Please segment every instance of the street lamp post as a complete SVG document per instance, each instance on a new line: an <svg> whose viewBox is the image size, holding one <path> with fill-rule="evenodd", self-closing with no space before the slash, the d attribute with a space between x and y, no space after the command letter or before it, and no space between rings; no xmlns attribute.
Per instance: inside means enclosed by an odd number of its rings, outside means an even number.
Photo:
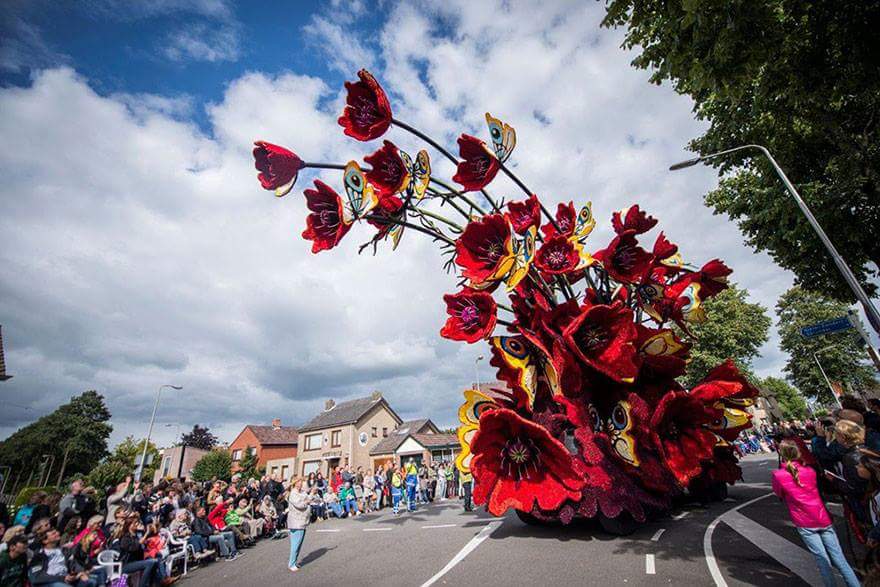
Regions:
<svg viewBox="0 0 880 587"><path fill-rule="evenodd" d="M843 408L839 398L836 393L834 388L831 383L820 361L819 362L818 354L836 346L837 345L829 345L812 353L815 361L828 387L836 401L838 405L838 407Z"/></svg>
<svg viewBox="0 0 880 587"><path fill-rule="evenodd" d="M756 149L762 152L767 158L804 215L830 254L832 260L857 299L862 305L868 320L875 332L880 333L880 314L846 263L840 255L822 228L793 185L767 149L761 145L749 144L680 162L669 167L670 171L686 168L707 160L712 159L745 149Z"/></svg>
<svg viewBox="0 0 880 587"><path fill-rule="evenodd" d="M178 386L167 384L159 387L157 391L157 394L149 425L147 436L145 440L140 462L135 474L135 483L140 482L145 465L146 454L153 427L162 389L166 387L177 390L183 390L182 386Z"/></svg>
<svg viewBox="0 0 880 587"><path fill-rule="evenodd" d="M478 365L480 361L484 360L484 356L480 354L475 360L475 378L476 388L479 392L480 385L479 376Z"/></svg>

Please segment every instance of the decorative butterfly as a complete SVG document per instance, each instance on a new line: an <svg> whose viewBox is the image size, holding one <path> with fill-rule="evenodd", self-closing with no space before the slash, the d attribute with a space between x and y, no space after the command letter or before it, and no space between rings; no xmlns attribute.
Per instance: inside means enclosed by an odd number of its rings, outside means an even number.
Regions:
<svg viewBox="0 0 880 587"><path fill-rule="evenodd" d="M405 227L400 224L395 224L389 229L387 234L391 237L392 243L392 250L396 250L402 237L403 231Z"/></svg>
<svg viewBox="0 0 880 587"><path fill-rule="evenodd" d="M720 410L720 416L708 426L717 434L733 440L740 431L750 427L752 416L745 410L727 406L724 402L720 401L715 403L713 407L717 410Z"/></svg>
<svg viewBox="0 0 880 587"><path fill-rule="evenodd" d="M531 226L526 234L521 236L517 235L509 224L511 236L505 255L499 262L495 272L487 279L488 283L500 280L505 280L509 292L513 290L528 274L535 255L535 243L537 232L537 227Z"/></svg>
<svg viewBox="0 0 880 587"><path fill-rule="evenodd" d="M405 192L407 196L415 195L419 201L423 199L429 185L431 172L430 159L427 151L423 149L418 154L414 163L411 157L404 151L399 151L407 173L407 177L405 180L401 191Z"/></svg>
<svg viewBox="0 0 880 587"><path fill-rule="evenodd" d="M520 336L513 337L503 336L496 336L489 339L490 346L494 349L503 361L505 365L517 373L517 383L525 392L527 396L528 408L532 407L538 387L539 377L543 374L553 395L561 394L558 374L551 362L541 357L540 351L533 351L524 338Z"/></svg>
<svg viewBox="0 0 880 587"><path fill-rule="evenodd" d="M641 346L640 352L646 355L653 356L665 356L674 355L686 347L676 341L674 334L670 330L665 330L648 338Z"/></svg>
<svg viewBox="0 0 880 587"><path fill-rule="evenodd" d="M617 455L627 463L633 466L639 466L640 462L636 454L635 443L635 439L631 432L633 426L633 422L630 415L631 409L630 405L627 401L623 400L617 403L612 409L610 418L607 421L607 427L612 446Z"/></svg>
<svg viewBox="0 0 880 587"><path fill-rule="evenodd" d="M464 391L465 403L460 406L458 414L461 425L458 427L457 434L462 449L456 459L456 465L460 472L466 473L470 471L470 463L472 456L470 449L470 445L474 435L479 428L479 418L485 411L499 407L498 403L488 396L477 390L471 389Z"/></svg>
<svg viewBox="0 0 880 587"><path fill-rule="evenodd" d="M498 119L493 117L487 112L485 115L494 152L498 160L503 163L507 160L513 151L516 145L516 133L514 128Z"/></svg>
<svg viewBox="0 0 880 587"><path fill-rule="evenodd" d="M577 217L574 231L570 239L582 242L587 238L597 224L592 212L592 202L588 202L580 211Z"/></svg>
<svg viewBox="0 0 880 587"><path fill-rule="evenodd" d="M374 192L373 186L367 182L365 175L356 161L350 161L346 166L344 173L344 185L348 201L343 210L343 221L347 224L351 224L356 220L366 214L378 204L378 198Z"/></svg>
<svg viewBox="0 0 880 587"><path fill-rule="evenodd" d="M707 321L707 316L705 310L702 306L702 302L699 296L700 284L696 283L691 283L682 291L679 297L687 298L687 302L682 306L681 311L684 321L697 323L701 323Z"/></svg>
<svg viewBox="0 0 880 587"><path fill-rule="evenodd" d="M576 240L572 240L573 245L579 256L579 260L578 264L573 271L577 271L585 269L593 264L595 260L589 252L587 252L582 244Z"/></svg>

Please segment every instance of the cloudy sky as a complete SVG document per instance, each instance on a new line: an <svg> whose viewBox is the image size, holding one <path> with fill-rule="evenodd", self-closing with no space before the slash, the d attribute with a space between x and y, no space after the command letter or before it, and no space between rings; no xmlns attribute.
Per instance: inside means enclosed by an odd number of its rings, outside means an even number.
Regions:
<svg viewBox="0 0 880 587"><path fill-rule="evenodd" d="M619 32L600 29L601 2L479 2L460 0L432 3L298 3L230 4L222 0L28 2L12 0L0 10L0 314L12 380L1 385L0 438L88 388L104 393L113 414L114 442L129 434L143 436L158 385L172 382L186 389L164 395L157 419L160 445L195 423L207 424L228 441L247 423L301 423L318 411L326 398L346 399L381 390L402 417L430 416L440 425L453 425L461 390L475 379L475 360L487 347L446 342L437 335L445 316L441 295L456 288L433 245L408 232L396 253L384 245L376 256L358 255L356 246L370 237L365 227L355 227L338 249L315 256L300 235L306 214L301 192L315 175L301 175L297 190L281 200L258 187L250 151L256 138L288 146L308 160L346 161L369 153L379 146L347 140L335 122L343 103L342 83L365 65L390 93L395 114L451 146L461 131L487 137L483 115L487 110L516 126L520 145L510 162L545 202L592 200L600 225L591 238L595 250L608 242L610 212L636 202L661 218L661 226L694 264L719 256L735 269L735 280L770 309L793 277L747 247L735 226L702 205L702 195L718 183L713 171L699 167L670 174L668 164L689 156L683 146L704 127L692 117L690 99L648 83L648 74L632 68ZM756 366L759 375L779 374L784 362L773 337ZM422 146L394 128L387 137L412 153ZM501 177L491 191L508 199L522 196ZM452 168L434 156L436 175L451 178ZM340 186L339 173L321 177ZM484 361L478 377L490 377Z"/></svg>

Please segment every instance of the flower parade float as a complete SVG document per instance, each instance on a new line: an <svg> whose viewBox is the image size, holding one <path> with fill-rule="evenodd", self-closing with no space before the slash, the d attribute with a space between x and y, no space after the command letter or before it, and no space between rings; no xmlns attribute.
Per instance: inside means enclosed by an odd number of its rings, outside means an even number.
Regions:
<svg viewBox="0 0 880 587"><path fill-rule="evenodd" d="M474 476L473 500L497 517L512 507L527 522L562 522L596 518L609 532L628 533L651 516L669 511L676 496L689 494L720 499L741 474L731 441L752 423L747 409L759 393L729 361L717 366L696 386L687 390L677 381L686 373L690 348L688 324L707 320L703 302L725 289L731 271L720 259L691 267L662 231L645 247L643 243L658 221L637 205L610 215L615 237L602 248L588 246L596 222L590 203L562 203L552 213L506 165L516 145L515 129L487 113L488 142L463 133L458 139L458 157L419 130L395 118L386 92L369 72L361 70L356 82L346 82L346 104L338 122L346 135L361 142L386 137L391 129L413 134L456 166L451 182L433 176L429 151L421 150L413 158L386 138L376 152L346 163L310 163L284 147L257 140L253 153L261 186L281 197L290 192L302 168L339 169L341 179L334 187L316 179L304 193L309 212L302 236L312 242L313 254L338 246L355 224L367 225L370 235L359 251L386 243L396 250L405 233L422 233L443 249L446 270L459 277L458 290L443 296L448 318L439 335L451 340L488 344L500 384L488 389L467 389L460 410L458 469ZM500 172L506 175L524 192L524 198L504 203L485 189Z"/></svg>

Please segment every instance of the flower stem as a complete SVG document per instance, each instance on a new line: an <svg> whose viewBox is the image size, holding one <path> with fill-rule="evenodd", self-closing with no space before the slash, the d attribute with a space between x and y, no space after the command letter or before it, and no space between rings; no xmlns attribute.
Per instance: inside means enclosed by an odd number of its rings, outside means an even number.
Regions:
<svg viewBox="0 0 880 587"><path fill-rule="evenodd" d="M511 307L501 303L496 302L497 307L501 309L505 310L511 313L514 313L514 311Z"/></svg>
<svg viewBox="0 0 880 587"><path fill-rule="evenodd" d="M415 213L429 217L444 223L456 230L463 233L463 228L459 225L443 216L426 210L413 207L411 211Z"/></svg>
<svg viewBox="0 0 880 587"><path fill-rule="evenodd" d="M373 214L368 214L361 217L364 219L373 220L380 224L391 224L398 225L410 228L416 231L430 236L443 241L450 246L455 246L455 241L438 231L433 231L411 223L386 216L382 216Z"/></svg>
<svg viewBox="0 0 880 587"><path fill-rule="evenodd" d="M499 324L510 327L514 327L513 323L500 319L496 318L496 323Z"/></svg>
<svg viewBox="0 0 880 587"><path fill-rule="evenodd" d="M481 208L467 196L463 193L455 189L451 186L442 181L431 176L430 181L439 185L463 200L473 209L480 213L482 215L486 215L486 212Z"/></svg>
<svg viewBox="0 0 880 587"><path fill-rule="evenodd" d="M448 203L457 211L467 220L470 221L471 215L469 214L456 203L452 198L455 194L450 193L444 194L433 188L428 187L428 192L433 196L442 198L443 203Z"/></svg>
<svg viewBox="0 0 880 587"><path fill-rule="evenodd" d="M304 162L303 166L307 168L328 169L344 170L347 166L340 164L327 163L319 162Z"/></svg>
<svg viewBox="0 0 880 587"><path fill-rule="evenodd" d="M534 193L511 171L502 163L499 160L500 167L510 179L514 181L526 195L528 198ZM561 232L556 220L545 207L543 203L539 199L539 203L541 210L554 227L557 232Z"/></svg>

